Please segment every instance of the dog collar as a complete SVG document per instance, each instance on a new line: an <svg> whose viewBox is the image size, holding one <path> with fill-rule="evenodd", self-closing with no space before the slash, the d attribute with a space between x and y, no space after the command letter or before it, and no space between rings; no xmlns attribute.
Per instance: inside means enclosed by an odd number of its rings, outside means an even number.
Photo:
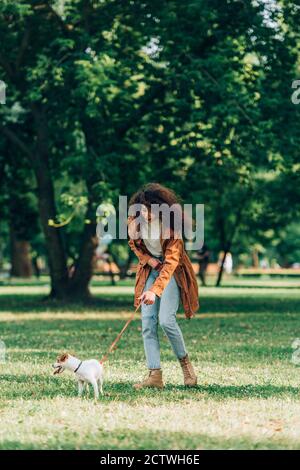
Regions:
<svg viewBox="0 0 300 470"><path fill-rule="evenodd" d="M81 361L78 366L74 371L74 373L76 373L82 364L82 361Z"/></svg>

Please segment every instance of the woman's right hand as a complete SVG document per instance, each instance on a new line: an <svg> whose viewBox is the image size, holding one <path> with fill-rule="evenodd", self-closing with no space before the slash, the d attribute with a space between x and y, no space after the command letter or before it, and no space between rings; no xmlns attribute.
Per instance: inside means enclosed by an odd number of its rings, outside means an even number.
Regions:
<svg viewBox="0 0 300 470"><path fill-rule="evenodd" d="M152 291L148 290L149 291L145 291L139 298L142 304L143 303L147 305L151 305L154 304L156 296Z"/></svg>
<svg viewBox="0 0 300 470"><path fill-rule="evenodd" d="M161 267L162 267L162 263L158 260L154 258L150 258L148 261L148 264L154 269L158 271L160 271Z"/></svg>

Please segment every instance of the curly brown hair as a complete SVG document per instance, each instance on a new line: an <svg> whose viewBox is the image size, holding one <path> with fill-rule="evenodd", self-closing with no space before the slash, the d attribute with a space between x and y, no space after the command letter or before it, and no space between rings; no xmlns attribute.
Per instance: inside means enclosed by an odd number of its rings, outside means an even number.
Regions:
<svg viewBox="0 0 300 470"><path fill-rule="evenodd" d="M166 204L171 207L174 204L180 204L179 198L174 191L158 183L148 183L138 190L131 198L128 205L139 204L144 204L148 209L153 204Z"/></svg>
<svg viewBox="0 0 300 470"><path fill-rule="evenodd" d="M182 232L184 221L184 215L180 198L176 194L174 191L158 183L148 183L138 190L130 199L129 203L129 207L135 205L141 206L144 205L150 212L153 208L153 205L158 205L159 207L164 204L172 208L168 221L169 227L173 232L175 228L175 221L179 220L181 225L180 230L182 234ZM140 215L140 211L136 211L135 217L138 217ZM159 217L161 218L163 214L159 213Z"/></svg>

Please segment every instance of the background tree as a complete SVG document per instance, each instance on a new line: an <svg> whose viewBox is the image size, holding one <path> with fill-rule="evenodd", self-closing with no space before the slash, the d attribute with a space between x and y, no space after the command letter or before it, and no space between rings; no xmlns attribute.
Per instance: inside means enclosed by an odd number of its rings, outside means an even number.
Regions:
<svg viewBox="0 0 300 470"><path fill-rule="evenodd" d="M265 220L281 229L290 222L296 209L289 209L298 198L298 190L283 191L287 181L299 182L298 137L295 119L299 112L286 95L298 66L297 27L299 12L294 2L197 1L137 2L76 0L19 2L8 0L0 5L1 74L8 85L7 106L1 106L2 162L10 158L4 144L9 141L12 155L20 155L26 172L25 183L34 177L33 189L46 248L51 279L51 297L88 297L95 252L95 211L100 202L117 202L119 194L129 195L144 182L155 180L172 187L188 202L206 204L206 239L216 251L223 250L224 258L240 237L254 227L261 231ZM283 188L275 194L285 194L290 215L285 222L283 217L276 222L274 214L268 207L282 207L282 200L275 201L271 190L275 188ZM123 241L110 246L111 257L118 258L123 274L130 264ZM11 202L17 205L17 195L11 194ZM223 263L216 283L221 284ZM73 224L63 223L70 218Z"/></svg>

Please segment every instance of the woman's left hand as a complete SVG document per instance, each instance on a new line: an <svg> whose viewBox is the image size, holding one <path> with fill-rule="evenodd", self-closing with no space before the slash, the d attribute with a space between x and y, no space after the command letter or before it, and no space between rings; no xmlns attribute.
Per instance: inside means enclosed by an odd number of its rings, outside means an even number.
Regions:
<svg viewBox="0 0 300 470"><path fill-rule="evenodd" d="M147 305L151 305L154 304L156 295L151 291L149 290L147 291L145 291L140 297L141 303L143 303Z"/></svg>
<svg viewBox="0 0 300 470"><path fill-rule="evenodd" d="M162 267L162 263L158 260L154 258L150 258L148 261L148 265L157 271L160 271Z"/></svg>

